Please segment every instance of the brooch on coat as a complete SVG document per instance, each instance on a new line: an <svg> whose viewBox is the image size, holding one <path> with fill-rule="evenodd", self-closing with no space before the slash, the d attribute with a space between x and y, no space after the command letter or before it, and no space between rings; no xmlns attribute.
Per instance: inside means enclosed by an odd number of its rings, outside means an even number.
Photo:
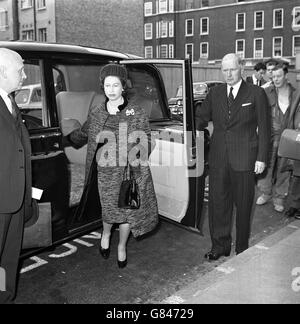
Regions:
<svg viewBox="0 0 300 324"><path fill-rule="evenodd" d="M126 116L134 116L135 114L135 113L134 109L132 109L128 110L130 109L126 110Z"/></svg>

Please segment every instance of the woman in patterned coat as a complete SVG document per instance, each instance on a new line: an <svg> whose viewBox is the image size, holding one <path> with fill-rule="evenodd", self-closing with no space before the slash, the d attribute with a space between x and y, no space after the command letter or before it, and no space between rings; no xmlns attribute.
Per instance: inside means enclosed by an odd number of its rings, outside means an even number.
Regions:
<svg viewBox="0 0 300 324"><path fill-rule="evenodd" d="M150 168L148 164L148 158L153 148L148 117L141 107L128 101L124 93L128 76L126 68L118 64L108 64L100 70L100 81L105 93L106 101L91 108L86 122L81 128L74 131L69 135L69 140L76 145L82 145L88 141L86 165L86 187L88 184L87 180L92 167L94 158L96 155L99 195L102 208L103 231L99 250L104 259L108 259L110 252L110 237L113 224L119 224L118 264L121 269L127 265L126 245L131 231L135 238L153 230L158 222L158 208ZM140 164L133 167L133 174L138 184L140 195L140 208L136 210L119 208L118 201L121 184L127 160L127 155L130 162L139 158Z"/></svg>

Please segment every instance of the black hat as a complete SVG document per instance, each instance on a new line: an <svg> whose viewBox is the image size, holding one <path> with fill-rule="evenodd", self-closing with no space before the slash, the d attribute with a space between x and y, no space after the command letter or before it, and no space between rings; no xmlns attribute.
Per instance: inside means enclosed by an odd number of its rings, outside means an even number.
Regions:
<svg viewBox="0 0 300 324"><path fill-rule="evenodd" d="M100 82L103 84L106 77L111 76L115 76L119 78L121 80L122 84L125 84L128 78L128 75L127 70L125 67L125 66L119 64L115 64L111 63L113 64L108 64L103 67L100 72Z"/></svg>

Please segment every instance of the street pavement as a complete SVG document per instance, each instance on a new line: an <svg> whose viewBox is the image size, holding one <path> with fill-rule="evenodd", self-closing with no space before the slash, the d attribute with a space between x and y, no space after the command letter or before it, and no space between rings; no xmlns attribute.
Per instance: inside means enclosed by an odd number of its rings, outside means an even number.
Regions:
<svg viewBox="0 0 300 324"><path fill-rule="evenodd" d="M300 304L300 221L298 220L286 226L282 229L252 247L240 255L231 257L212 271L204 275L200 276L192 283L180 291L164 300L164 303L175 304Z"/></svg>
<svg viewBox="0 0 300 324"><path fill-rule="evenodd" d="M264 206L255 206L253 213L252 232L249 250L237 257L232 254L230 259L222 258L215 262L207 262L204 258L204 254L209 250L211 245L208 227L207 210L205 203L202 235L183 229L168 222L162 221L160 226L156 232L142 240L136 240L131 237L128 244L128 266L124 269L119 269L117 265L117 256L118 232L114 231L111 242L111 255L109 260L105 260L99 255L98 248L101 236L101 230L58 247L53 251L44 252L23 262L16 304L156 304L177 302L182 303L201 303L207 301L213 302L213 289L209 298L203 295L203 299L197 299L203 293L201 279L210 284L204 287L218 290L219 298L226 290L219 291L218 286L221 282L218 277L225 276L220 269L234 276L245 273L247 280L243 278L236 283L248 289L252 288L252 282L261 278L272 270L281 269L287 272L282 278L287 284L293 295L292 286L293 280L297 280L297 273L294 277L291 272L300 266L300 260L294 257L295 264L290 264L292 249L286 249L282 248L284 256L278 256L277 263L269 256L273 249L266 250L263 242L279 231L293 232L299 224L281 214L274 211L272 204L268 203ZM298 242L281 240L277 238L273 241L292 245ZM237 263L238 259L246 267L239 272ZM253 271L247 272L246 264L250 264ZM260 262L265 264L265 269L259 269ZM282 290L278 290L277 295L283 296ZM235 291L241 291L240 287L235 287ZM260 290L264 291L266 287L262 285ZM233 242L235 235L235 231L233 226ZM254 261L261 256L261 261ZM291 303L296 301L287 298ZM240 302L248 301L241 298ZM247 258L249 252L252 256ZM231 274L232 267L235 271ZM226 301L230 300L226 295ZM261 250L257 247L262 245ZM257 274L253 277L255 270Z"/></svg>

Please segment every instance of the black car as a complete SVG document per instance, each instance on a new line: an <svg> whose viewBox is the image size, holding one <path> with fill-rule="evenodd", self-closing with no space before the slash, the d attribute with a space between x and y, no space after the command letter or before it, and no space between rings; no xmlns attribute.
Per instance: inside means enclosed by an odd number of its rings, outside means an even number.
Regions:
<svg viewBox="0 0 300 324"><path fill-rule="evenodd" d="M192 102L192 80L191 67L188 60L147 60L117 52L79 46L24 42L0 42L0 47L7 47L20 53L24 60L25 72L27 76L21 91L16 93L24 121L30 133L32 152L33 185L41 194L40 200L34 200L35 210L33 216L26 225L24 232L23 249L22 255L26 256L37 248L45 248L89 232L101 226L101 206L98 200L88 202L89 210L82 211L78 206L83 193L85 173L86 146L79 149L69 146L61 133L60 122L64 119L77 119L81 124L85 123L89 109L97 96L102 94L99 84L99 72L102 66L112 61L125 64L129 73L128 98L135 101L148 113L152 130L155 137L156 146L150 157L151 168L157 197L160 216L171 221L196 230L200 229L204 189L204 135L195 131L194 114ZM185 92L190 94L183 100L184 111L182 121L172 119L172 115L169 108L166 88L172 88L168 81L170 72L174 83L186 85ZM38 90L37 107L28 103L23 95L27 88Z"/></svg>
<svg viewBox="0 0 300 324"><path fill-rule="evenodd" d="M207 81L203 82L194 82L193 84L194 106L196 107L197 105L202 103L211 88L217 85L219 85L223 83L222 81ZM169 107L173 115L182 115L183 113L183 89L181 84L177 89L175 97L169 99Z"/></svg>

